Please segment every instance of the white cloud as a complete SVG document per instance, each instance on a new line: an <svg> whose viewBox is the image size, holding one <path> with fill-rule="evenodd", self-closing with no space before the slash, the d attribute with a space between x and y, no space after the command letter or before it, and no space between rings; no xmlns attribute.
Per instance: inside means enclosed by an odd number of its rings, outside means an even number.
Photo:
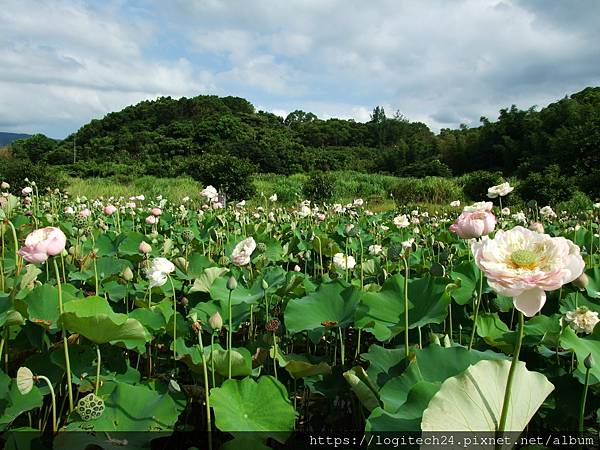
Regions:
<svg viewBox="0 0 600 450"><path fill-rule="evenodd" d="M575 5L537 0L378 1L346 0L256 0L206 1L184 0L142 2L133 7L119 0L98 7L84 1L43 3L9 0L0 11L0 51L4 69L0 72L0 127L30 131L18 127L22 123L43 130L75 128L88 120L134 102L159 95L188 96L204 93L242 96L268 110L291 111L302 108L325 118L335 116L367 121L374 105L383 105L390 115L397 109L409 119L423 121L434 128L458 126L460 122L477 124L481 115L494 119L501 107L543 105L590 85L600 84L600 47L596 45L600 32L594 19L600 12L600 2L582 0Z"/></svg>

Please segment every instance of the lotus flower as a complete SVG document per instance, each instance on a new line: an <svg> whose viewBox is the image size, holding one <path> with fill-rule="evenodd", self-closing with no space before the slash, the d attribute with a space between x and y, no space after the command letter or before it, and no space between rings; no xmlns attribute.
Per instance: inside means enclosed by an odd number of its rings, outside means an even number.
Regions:
<svg viewBox="0 0 600 450"><path fill-rule="evenodd" d="M356 263L355 259L351 256L340 253L336 253L333 258L334 265L340 269L344 270L348 269L351 270L355 267Z"/></svg>
<svg viewBox="0 0 600 450"><path fill-rule="evenodd" d="M256 248L256 244L255 240L251 237L243 240L237 244L233 250L231 257L233 263L237 266L242 266L246 265L250 263L251 255Z"/></svg>
<svg viewBox="0 0 600 450"><path fill-rule="evenodd" d="M66 241L66 236L59 228L51 227L44 228L35 230L28 235L25 240L25 246L19 250L19 255L29 262L36 264L45 262L49 256L54 256L59 254L65 249Z"/></svg>
<svg viewBox="0 0 600 450"><path fill-rule="evenodd" d="M476 263L487 278L489 286L500 295L512 297L515 308L530 318L541 310L546 300L545 291L553 291L579 277L583 271L585 264L581 256L579 247L563 237L553 237L517 226L509 231L498 230L493 240L486 237L472 243L471 247Z"/></svg>
<svg viewBox="0 0 600 450"><path fill-rule="evenodd" d="M490 233L494 230L496 223L496 219L494 215L491 211L492 206L492 202L481 202L464 208L462 212L454 224L449 227L450 231L455 232L460 238L467 239L478 238L486 235Z"/></svg>

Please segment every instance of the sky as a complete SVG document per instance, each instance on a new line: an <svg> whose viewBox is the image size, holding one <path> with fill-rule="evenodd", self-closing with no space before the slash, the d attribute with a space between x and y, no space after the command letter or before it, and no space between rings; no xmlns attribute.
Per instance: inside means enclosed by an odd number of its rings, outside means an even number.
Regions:
<svg viewBox="0 0 600 450"><path fill-rule="evenodd" d="M91 120L141 101L162 96L230 95L247 98L258 109L284 116L297 109L313 112L322 119L334 117L368 121L374 107L381 104L390 117L396 110L411 121L423 121L436 132L443 128L457 128L461 123L477 127L481 115L496 120L499 109L515 104L520 108L541 107L588 86L600 85L600 2L596 0L239 0L146 0L60 1L0 0L0 131L43 133L54 138L63 138Z"/></svg>

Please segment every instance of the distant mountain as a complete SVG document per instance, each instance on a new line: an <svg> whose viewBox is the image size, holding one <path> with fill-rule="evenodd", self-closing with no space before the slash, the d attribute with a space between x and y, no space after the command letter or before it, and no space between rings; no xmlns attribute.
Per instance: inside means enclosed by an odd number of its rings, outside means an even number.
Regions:
<svg viewBox="0 0 600 450"><path fill-rule="evenodd" d="M28 134L16 133L4 132L0 132L0 147L5 146L17 139L18 139L28 138L32 136Z"/></svg>

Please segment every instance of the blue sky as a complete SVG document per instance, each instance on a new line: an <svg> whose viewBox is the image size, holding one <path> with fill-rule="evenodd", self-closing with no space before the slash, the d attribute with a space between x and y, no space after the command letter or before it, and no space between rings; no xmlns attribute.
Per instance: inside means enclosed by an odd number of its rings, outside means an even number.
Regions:
<svg viewBox="0 0 600 450"><path fill-rule="evenodd" d="M465 123L476 127L482 115L495 120L499 109L514 104L522 108L545 105L585 87L600 84L600 29L595 22L600 15L600 2L593 0L429 0L425 1L293 0L47 1L3 0L0 9L0 131L41 132L60 139L91 120L139 101L165 95L175 97L208 94L242 96L258 108L284 116L296 109L310 110L322 118L339 117L365 121L375 105L382 105L390 115L397 110L410 119L426 122L435 131Z"/></svg>

